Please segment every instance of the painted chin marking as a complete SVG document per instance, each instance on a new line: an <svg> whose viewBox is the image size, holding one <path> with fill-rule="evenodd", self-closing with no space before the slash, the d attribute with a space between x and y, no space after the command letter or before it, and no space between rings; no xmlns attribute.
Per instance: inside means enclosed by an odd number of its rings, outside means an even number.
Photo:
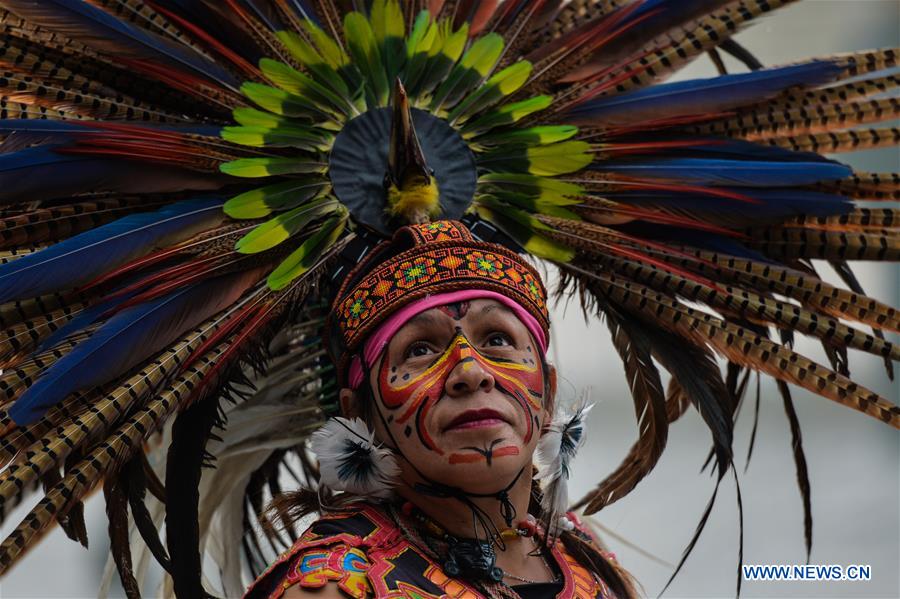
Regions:
<svg viewBox="0 0 900 599"><path fill-rule="evenodd" d="M472 450L472 453L451 453L448 458L451 465L460 464L468 464L481 462L485 462L489 465L492 465L492 460L496 458L508 456L515 456L519 455L519 448L513 445L510 445L494 449L489 454L483 450L473 447L464 449Z"/></svg>

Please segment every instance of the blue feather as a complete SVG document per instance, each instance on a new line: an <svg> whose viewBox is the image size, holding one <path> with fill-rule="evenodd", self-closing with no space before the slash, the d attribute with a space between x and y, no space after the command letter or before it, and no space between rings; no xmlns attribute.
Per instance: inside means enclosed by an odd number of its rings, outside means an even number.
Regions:
<svg viewBox="0 0 900 599"><path fill-rule="evenodd" d="M96 322L101 316L135 295L138 291L134 291L83 309L78 315L55 331L49 336L43 339L32 353L35 354L47 351L70 336L80 332Z"/></svg>
<svg viewBox="0 0 900 599"><path fill-rule="evenodd" d="M192 285L152 301L125 310L111 318L92 335L54 363L21 396L9 410L10 417L20 426L32 424L42 417L47 410L75 391L102 385L120 376L177 340L178 337L227 307L239 297L247 287L248 279L245 273L214 278Z"/></svg>
<svg viewBox="0 0 900 599"><path fill-rule="evenodd" d="M690 158L666 158L655 160L615 161L594 162L589 168L594 170L625 175L636 178L647 178L695 184L747 187L783 187L809 185L824 181L838 180L850 176L852 172L849 167L833 162L783 162Z"/></svg>
<svg viewBox="0 0 900 599"><path fill-rule="evenodd" d="M81 121L77 122L56 120L24 119L2 119L0 123L0 131L21 131L47 133L94 133L106 131L99 127L92 127L89 122ZM191 123L176 123L164 124L143 122L135 126L148 129L214 137L219 137L222 126Z"/></svg>
<svg viewBox="0 0 900 599"><path fill-rule="evenodd" d="M65 34L75 39L85 39L95 43L102 42L101 50L112 56L125 54L144 59L163 59L179 64L234 90L238 89L240 81L223 68L188 48L177 45L157 35L142 30L82 0L42 0L38 3L31 0L8 0L3 7L32 22Z"/></svg>
<svg viewBox="0 0 900 599"><path fill-rule="evenodd" d="M210 226L220 218L223 198L183 201L165 207L155 212L133 214L67 239L49 247L0 266L0 303L36 296L77 286L133 258L146 253L162 242L170 242L173 235L183 238L195 231Z"/></svg>
<svg viewBox="0 0 900 599"><path fill-rule="evenodd" d="M108 157L63 154L52 151L55 145L45 145L0 155L0 203L30 202L71 196L76 194L97 191L108 191L150 193L160 193L190 190L210 190L219 189L232 179L220 173L205 173L175 167Z"/></svg>
<svg viewBox="0 0 900 599"><path fill-rule="evenodd" d="M687 192L659 191L634 191L605 193L603 197L634 205L649 204L677 209L706 212L713 216L740 216L747 219L747 226L752 226L755 220L807 215L817 217L834 216L850 212L854 206L853 202L840 195L802 189L782 188L715 188L740 194L758 202L751 203Z"/></svg>
<svg viewBox="0 0 900 599"><path fill-rule="evenodd" d="M692 115L712 114L765 100L790 87L797 86L817 86L833 80L843 69L836 61L825 61L819 60L803 64L703 79L698 79L651 86L634 92L591 100L570 110L567 116L577 124L606 125L622 126L647 121L654 121Z"/></svg>
<svg viewBox="0 0 900 599"><path fill-rule="evenodd" d="M93 134L104 130L79 122L33 119L2 119L0 123L0 132L8 133L0 146L0 155L13 153L29 149L35 149L39 146L60 146L72 144L80 134ZM143 123L138 127L156 130L172 131L179 133L219 137L222 127L218 126L186 124L167 124L163 125L147 123ZM82 156L82 160L97 159L96 157Z"/></svg>
<svg viewBox="0 0 900 599"><path fill-rule="evenodd" d="M653 223L631 223L621 227L621 231L640 237L670 243L674 245L688 246L765 263L775 263L759 252L747 248L737 240L713 233Z"/></svg>
<svg viewBox="0 0 900 599"><path fill-rule="evenodd" d="M822 162L839 163L815 152L800 151L742 140L723 138L708 138L686 139L681 136L654 136L654 142L694 142L690 145L665 148L651 148L647 154L656 157L686 157L752 160L771 162ZM647 140L631 136L616 139L615 145L627 146L631 143L639 144Z"/></svg>
<svg viewBox="0 0 900 599"><path fill-rule="evenodd" d="M297 15L310 20L318 25L319 23L316 13L305 0L288 0L288 4L293 5L293 10Z"/></svg>
<svg viewBox="0 0 900 599"><path fill-rule="evenodd" d="M266 2L262 3L258 0L244 0L245 3L268 28L273 31L277 31L287 29L288 27L273 8L270 2Z"/></svg>

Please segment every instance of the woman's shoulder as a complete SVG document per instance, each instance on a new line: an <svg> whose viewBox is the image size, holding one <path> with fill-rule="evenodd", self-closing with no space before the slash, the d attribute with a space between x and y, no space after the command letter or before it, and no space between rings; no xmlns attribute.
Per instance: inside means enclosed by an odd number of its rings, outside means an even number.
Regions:
<svg viewBox="0 0 900 599"><path fill-rule="evenodd" d="M288 551L281 555L250 587L245 595L245 599L279 599L284 597L287 590L296 587L311 590L336 586L347 597L367 597L373 595L366 574L369 568L368 550L390 541L398 533L391 521L380 507L369 504L357 504L338 511L326 513L312 523Z"/></svg>

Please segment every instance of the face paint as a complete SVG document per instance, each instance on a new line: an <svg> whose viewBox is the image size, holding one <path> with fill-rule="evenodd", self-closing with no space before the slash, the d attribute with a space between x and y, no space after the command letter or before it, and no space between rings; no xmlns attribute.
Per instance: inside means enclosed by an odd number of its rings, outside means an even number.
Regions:
<svg viewBox="0 0 900 599"><path fill-rule="evenodd" d="M447 380L456 367L470 368L477 364L494 378L496 388L511 399L513 403L522 411L526 427L525 444L529 443L534 435L536 414L542 408L544 389L544 378L541 366L533 357L526 357L519 361L496 357L486 356L474 349L461 330L457 328L457 333L450 342L446 350L435 359L424 371L413 376L409 373L400 374L386 357L382 362L378 377L378 383L382 404L393 413L395 422L408 425L414 418L414 427L420 440L424 446L440 455L445 453L438 448L426 429L425 423L431 410L444 397ZM490 458L501 455L513 455L509 447L475 449L472 460L484 459L490 463ZM467 453L462 461L456 456L456 463L469 462Z"/></svg>
<svg viewBox="0 0 900 599"><path fill-rule="evenodd" d="M486 462L488 466L492 465L493 457L514 456L519 454L519 447L512 445L497 447L496 446L505 440L501 439L496 439L486 446L481 448L472 446L463 448L473 453L451 453L448 459L450 464L473 463L482 461Z"/></svg>
<svg viewBox="0 0 900 599"><path fill-rule="evenodd" d="M467 313L471 303L467 301L461 301L442 305L437 307L437 309L443 312L452 318L457 321L461 320Z"/></svg>

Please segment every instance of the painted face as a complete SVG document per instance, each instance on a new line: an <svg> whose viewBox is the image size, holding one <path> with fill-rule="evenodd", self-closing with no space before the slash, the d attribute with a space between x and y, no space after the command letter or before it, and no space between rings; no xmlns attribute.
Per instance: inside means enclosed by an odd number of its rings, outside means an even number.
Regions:
<svg viewBox="0 0 900 599"><path fill-rule="evenodd" d="M484 299L438 307L419 314L397 331L371 374L376 404L393 438L406 457L427 455L423 461L442 467L469 465L483 467L505 463L518 468L530 462L546 412L544 408L545 378L539 352L525 325L504 304Z"/></svg>

